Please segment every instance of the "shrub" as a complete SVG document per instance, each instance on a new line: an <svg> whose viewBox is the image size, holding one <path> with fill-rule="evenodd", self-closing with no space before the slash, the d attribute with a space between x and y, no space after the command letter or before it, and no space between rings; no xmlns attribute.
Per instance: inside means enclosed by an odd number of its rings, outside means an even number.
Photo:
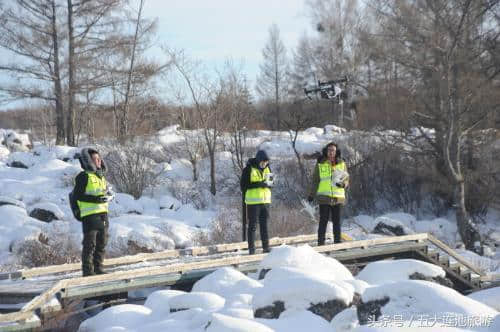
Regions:
<svg viewBox="0 0 500 332"><path fill-rule="evenodd" d="M72 239L66 236L56 236L49 238L42 233L41 233L38 239L32 239L24 241L15 247L15 252L18 258L18 264L29 268L36 267L72 263L80 262L81 256L81 249L79 245L75 243Z"/></svg>
<svg viewBox="0 0 500 332"><path fill-rule="evenodd" d="M107 154L106 159L108 170L108 180L116 186L117 191L130 194L138 199L146 188L154 184L161 173L156 167L156 164L151 156L155 153L150 149L143 146L129 144L112 151Z"/></svg>

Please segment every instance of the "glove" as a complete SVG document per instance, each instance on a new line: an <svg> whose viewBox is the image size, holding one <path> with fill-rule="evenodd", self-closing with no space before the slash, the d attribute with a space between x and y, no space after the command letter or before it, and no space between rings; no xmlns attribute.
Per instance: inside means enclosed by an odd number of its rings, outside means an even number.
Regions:
<svg viewBox="0 0 500 332"><path fill-rule="evenodd" d="M262 188L269 188L269 186L265 181L261 181L259 187Z"/></svg>
<svg viewBox="0 0 500 332"><path fill-rule="evenodd" d="M341 188L345 188L345 184L343 183L336 183L336 186Z"/></svg>
<svg viewBox="0 0 500 332"><path fill-rule="evenodd" d="M310 195L307 197L307 201L310 203L313 202L314 198L312 195Z"/></svg>

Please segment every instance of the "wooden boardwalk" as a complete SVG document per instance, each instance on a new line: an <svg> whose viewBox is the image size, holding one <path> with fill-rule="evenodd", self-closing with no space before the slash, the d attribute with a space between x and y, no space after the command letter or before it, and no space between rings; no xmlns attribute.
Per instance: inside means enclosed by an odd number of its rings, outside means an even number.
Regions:
<svg viewBox="0 0 500 332"><path fill-rule="evenodd" d="M117 294L148 287L176 285L182 283L191 283L221 267L231 266L243 272L256 271L265 254L250 255L246 253L247 243L237 243L177 250L169 250L156 253L135 255L105 260L106 270L112 273L82 278L80 272L80 264L69 264L17 271L0 275L0 302L8 313L0 314L0 331L15 331L37 329L43 329L45 322L62 310L66 310L72 301L91 298L97 296ZM388 258L413 258L430 262L443 267L457 290L465 293L479 289L497 281L495 277L486 277L484 273L465 260L450 248L430 234L424 233L403 236L387 237L314 247L316 251L333 257L348 266L363 266L372 261ZM269 241L271 246L286 244L292 245L316 242L316 235L303 235L289 238L274 238Z"/></svg>

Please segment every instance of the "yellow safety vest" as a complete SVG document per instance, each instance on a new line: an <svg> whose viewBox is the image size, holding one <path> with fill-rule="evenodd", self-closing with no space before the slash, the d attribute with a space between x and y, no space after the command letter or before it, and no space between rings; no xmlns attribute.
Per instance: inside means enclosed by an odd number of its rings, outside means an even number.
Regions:
<svg viewBox="0 0 500 332"><path fill-rule="evenodd" d="M107 183L104 177L99 177L93 172L89 172L85 171L88 176L88 180L87 185L85 189L85 194L93 196L101 196L106 194L107 188ZM77 203L79 207L80 211L80 217L84 217L90 215L101 213L108 213L108 203L98 203L84 202L78 200Z"/></svg>
<svg viewBox="0 0 500 332"><path fill-rule="evenodd" d="M245 196L245 204L249 205L262 204L271 204L271 192L270 188L251 188L246 191ZM267 167L262 171L257 168L251 167L250 179L250 183L260 182L265 181L266 175L270 173L270 169Z"/></svg>
<svg viewBox="0 0 500 332"><path fill-rule="evenodd" d="M335 171L335 170L339 170L346 171L346 165L343 161L332 166L330 162L326 161L318 164L320 181L318 187L317 191L317 195L326 196L334 198L345 198L345 188L337 187L332 181L332 177Z"/></svg>

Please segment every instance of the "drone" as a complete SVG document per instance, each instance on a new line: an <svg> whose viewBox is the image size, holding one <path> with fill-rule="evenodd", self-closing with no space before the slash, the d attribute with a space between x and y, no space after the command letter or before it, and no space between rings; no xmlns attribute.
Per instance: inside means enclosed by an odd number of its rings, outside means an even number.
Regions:
<svg viewBox="0 0 500 332"><path fill-rule="evenodd" d="M331 100L336 101L341 104L348 98L345 88L349 81L348 77L344 76L343 78L322 82L318 80L317 86L313 88L304 88L304 93L306 94L307 98L312 99L310 94L319 94L322 99L327 99ZM343 84L344 89L340 88L340 84Z"/></svg>

